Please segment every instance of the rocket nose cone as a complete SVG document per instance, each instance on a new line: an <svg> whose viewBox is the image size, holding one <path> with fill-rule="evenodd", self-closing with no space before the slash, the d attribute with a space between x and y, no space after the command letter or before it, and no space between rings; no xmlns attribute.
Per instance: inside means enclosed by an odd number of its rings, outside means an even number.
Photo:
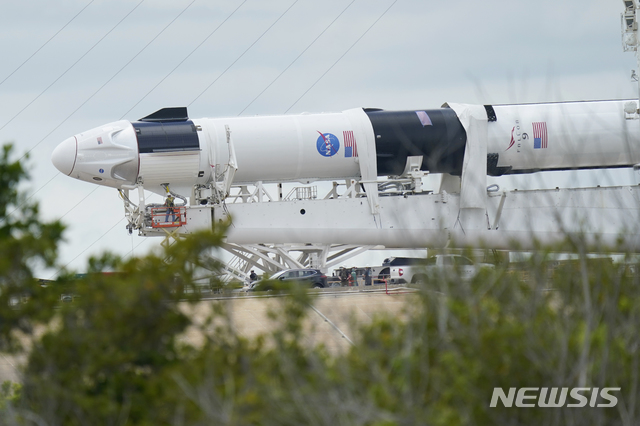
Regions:
<svg viewBox="0 0 640 426"><path fill-rule="evenodd" d="M75 137L70 137L58 145L54 150L51 157L51 160L54 166L61 172L67 175L70 175L75 165L77 150L77 141Z"/></svg>

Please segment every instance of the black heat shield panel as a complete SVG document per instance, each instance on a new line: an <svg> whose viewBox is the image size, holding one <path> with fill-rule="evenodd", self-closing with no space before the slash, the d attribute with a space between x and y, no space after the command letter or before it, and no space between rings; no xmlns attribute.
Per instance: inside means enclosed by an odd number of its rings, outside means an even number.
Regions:
<svg viewBox="0 0 640 426"><path fill-rule="evenodd" d="M433 173L448 173L456 175L461 175L466 139L466 133L455 112L448 108L432 110L392 111L364 109L372 124L376 140L377 164L377 171L379 176L401 175L404 170L408 156L423 156L422 170L427 170Z"/></svg>
<svg viewBox="0 0 640 426"><path fill-rule="evenodd" d="M191 120L180 122L132 122L136 132L139 153L151 153L199 150L200 148L196 127Z"/></svg>

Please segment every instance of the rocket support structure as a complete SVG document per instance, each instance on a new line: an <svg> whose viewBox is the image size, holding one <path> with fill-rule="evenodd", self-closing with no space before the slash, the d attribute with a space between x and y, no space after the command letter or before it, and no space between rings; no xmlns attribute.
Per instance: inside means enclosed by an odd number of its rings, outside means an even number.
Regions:
<svg viewBox="0 0 640 426"><path fill-rule="evenodd" d="M205 119L190 119L185 108L166 108L135 122L119 121L77 135L62 142L51 157L57 168L69 176L122 190L130 230L137 229L141 235L184 235L222 223L230 223L225 248L244 262L237 269L239 277L252 266L271 272L280 268L308 266L326 270L369 248L473 247L527 250L577 237L593 248L640 251L640 187L624 187L522 191L500 191L487 185L487 176L555 170L632 167L640 162L640 132L637 100L515 105L480 105L446 104L440 109L393 111L357 108L339 113ZM163 215L152 215L144 198L144 188L163 195L168 189L190 201L181 208L179 223L162 224ZM424 189L422 178L429 173L442 173L441 189ZM303 184L287 197L269 187L296 182ZM137 204L130 199L129 190L138 190ZM332 186L318 197L318 186Z"/></svg>

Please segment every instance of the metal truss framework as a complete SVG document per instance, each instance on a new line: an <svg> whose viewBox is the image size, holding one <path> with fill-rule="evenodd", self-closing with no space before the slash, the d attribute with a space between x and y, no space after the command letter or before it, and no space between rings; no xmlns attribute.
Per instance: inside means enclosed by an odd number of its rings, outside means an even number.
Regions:
<svg viewBox="0 0 640 426"><path fill-rule="evenodd" d="M214 273L221 273L223 281L246 281L251 270L255 269L271 275L282 269L299 268L314 268L326 271L345 264L350 259L377 247L373 245L327 244L306 243L302 244L242 244L226 242L220 247L233 256L230 261L215 260L223 267L212 266L210 270ZM254 185L232 186L223 203L218 203L218 207L228 204L255 204L277 202L291 202L318 199L318 186L295 186L284 196L281 183L276 185L277 194L273 195L261 181ZM128 229L137 229L142 236L164 236L162 245L166 246L176 241L178 236L183 236L191 232L189 225L193 226L194 219L189 214L187 221L188 225L171 229L152 226L150 209L158 209L157 205L145 205L144 192L140 186L138 206L131 202L127 193L122 194L125 206L125 214L129 221ZM380 190L387 196L408 196L422 191L421 178L427 173L413 171L413 175L378 182ZM360 181L350 180L343 185L333 181L331 189L321 199L367 199ZM203 188L194 188L193 198L198 199L197 195ZM189 212L198 208L190 205ZM203 207L198 210L207 210L212 207ZM202 228L203 223L198 223L197 228Z"/></svg>
<svg viewBox="0 0 640 426"><path fill-rule="evenodd" d="M480 247L507 251L515 246L528 251L542 245L558 244L565 237L582 238L592 247L619 247L640 252L640 191L638 187L581 188L527 191L500 191L495 185L487 186L488 155L487 150L487 111L483 106L448 104L454 109L466 131L466 144L461 176L442 175L440 189L432 191L423 189L422 179L428 173L421 170L422 157L408 157L403 174L380 180L376 175L376 156L362 154L359 159L360 179L349 179L342 185L334 181L325 196L320 199L316 185L295 187L285 196L281 183L276 185L276 193L270 193L262 181L249 185L233 185L233 177L237 169L230 129L226 127L230 161L210 185L193 187L184 223L169 233L152 225L150 209L158 205L146 205L141 181L137 185L138 205L132 203L126 190L122 192L129 230L137 229L142 236L162 236L172 238L215 227L219 223L228 223L227 241L222 247L234 257L224 268L227 280L245 280L252 267L270 274L280 269L310 267L326 271L372 248L427 248ZM624 110L624 120L638 119L637 114Z"/></svg>

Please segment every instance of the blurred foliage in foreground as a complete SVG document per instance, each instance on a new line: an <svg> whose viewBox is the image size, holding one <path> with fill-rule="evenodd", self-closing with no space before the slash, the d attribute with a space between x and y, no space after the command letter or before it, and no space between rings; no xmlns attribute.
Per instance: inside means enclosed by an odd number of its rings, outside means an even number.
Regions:
<svg viewBox="0 0 640 426"><path fill-rule="evenodd" d="M28 352L21 385L4 384L0 389L0 425L403 425L636 424L640 422L639 366L640 276L612 262L592 261L584 256L551 271L541 254L515 272L498 268L464 283L454 277L431 282L414 294L396 295L407 300L407 314L402 320L381 314L368 324L353 325L354 345L343 353L330 353L322 347L305 347L303 321L313 300L303 288L290 287L289 296L275 298L274 325L270 333L250 340L235 332L227 303L198 301L197 292L191 292L194 274L204 254L221 243L220 234L200 234L171 246L165 253L125 261L109 254L90 261L89 273L80 281L70 274L45 288L33 284L30 267L35 261L53 264L62 229L59 223L40 224L35 206L19 223L7 216L7 206L19 204L17 193L6 195L24 174L5 175L12 166L6 153L0 164L0 177L11 184L0 187L2 221L0 249L12 254L14 261L0 263L0 351ZM621 387L616 408L489 408L494 387L579 387ZM181 307L182 303L214 303L210 320L194 324ZM186 329L197 326L205 337L203 345L192 346L183 337ZM73 303L59 302L61 292L75 294Z"/></svg>

